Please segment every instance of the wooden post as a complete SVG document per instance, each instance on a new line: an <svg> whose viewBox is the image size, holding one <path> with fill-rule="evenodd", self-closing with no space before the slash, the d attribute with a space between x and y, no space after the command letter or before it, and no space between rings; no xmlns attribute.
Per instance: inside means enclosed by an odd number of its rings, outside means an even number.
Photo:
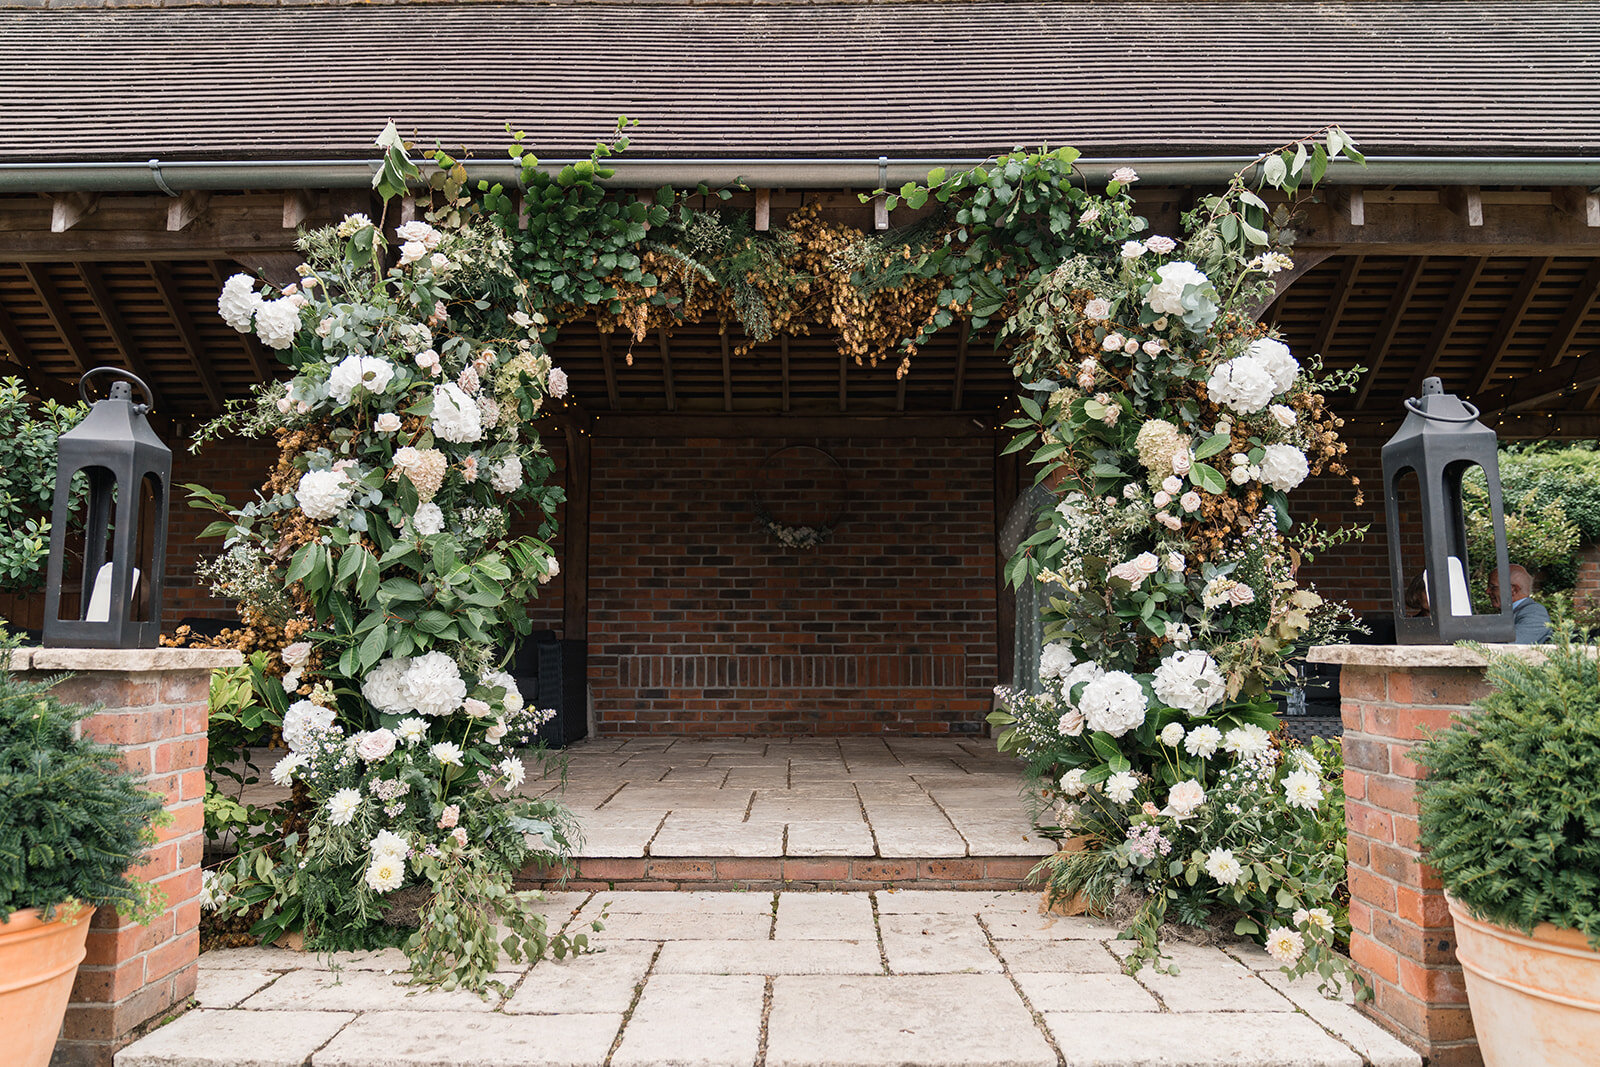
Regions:
<svg viewBox="0 0 1600 1067"><path fill-rule="evenodd" d="M566 522L562 535L565 542L562 579L563 609L563 636L570 640L588 640L588 580L591 440L587 432L588 422L564 421L567 450L565 462Z"/></svg>
<svg viewBox="0 0 1600 1067"><path fill-rule="evenodd" d="M1003 451L1010 441L1012 432L998 425L993 432L993 493L995 550L996 560L995 580L997 680L1003 681L1010 676L1012 662L1015 656L1016 626L1015 596L1005 583L1005 560L1001 553L999 536L1019 492L1019 453L1003 455Z"/></svg>

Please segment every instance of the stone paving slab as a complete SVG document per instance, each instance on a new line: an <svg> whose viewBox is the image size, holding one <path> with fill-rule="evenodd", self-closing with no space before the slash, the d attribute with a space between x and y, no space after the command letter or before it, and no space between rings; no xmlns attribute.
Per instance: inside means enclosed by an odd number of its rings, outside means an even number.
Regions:
<svg viewBox="0 0 1600 1067"><path fill-rule="evenodd" d="M1085 1067L1121 1067L1133 1063L1155 1067L1362 1067L1361 1057L1332 1037L1310 1019L1297 1014L1259 1013L1192 1014L1092 1012L1067 1014L1045 1013L1044 1017L1068 1064Z"/></svg>
<svg viewBox="0 0 1600 1067"><path fill-rule="evenodd" d="M931 975L925 976L834 978L803 976L774 978L766 1067L899 1067L903 1065L963 1064L969 1067L1054 1067L1058 1060L1010 985L1002 975Z"/></svg>
<svg viewBox="0 0 1600 1067"><path fill-rule="evenodd" d="M312 1067L432 1067L444 1063L457 1067L598 1067L603 1064L623 1020L620 1014L580 1014L531 1018L488 1013L459 1013L388 1011L363 1014L311 1058Z"/></svg>
<svg viewBox="0 0 1600 1067"><path fill-rule="evenodd" d="M627 1025L622 1043L610 1061L611 1067L749 1067L758 1060L766 980L760 976L662 975L652 976Z"/></svg>
<svg viewBox="0 0 1600 1067"><path fill-rule="evenodd" d="M1035 893L908 890L864 892L565 892L544 906L578 924L605 913L610 929L591 936L599 952L504 970L508 991L481 1000L469 993L411 992L398 952L338 953L336 972L325 957L276 949L230 949L202 956L199 1001L230 1007L198 1008L119 1053L117 1067L539 1067L543 1065L706 1067L872 1067L1034 1064L1201 1064L1303 1067L1421 1067L1416 1055L1363 1017L1344 999L1323 999L1311 979L1289 983L1249 946L1168 945L1180 975L1120 974L1129 943L1115 941L1116 928L1090 918L1041 915Z"/></svg>
<svg viewBox="0 0 1600 1067"><path fill-rule="evenodd" d="M316 1050L357 1017L353 1014L333 1012L287 1012L269 1013L241 1010L201 1010L192 1011L115 1054L115 1067L302 1067Z"/></svg>

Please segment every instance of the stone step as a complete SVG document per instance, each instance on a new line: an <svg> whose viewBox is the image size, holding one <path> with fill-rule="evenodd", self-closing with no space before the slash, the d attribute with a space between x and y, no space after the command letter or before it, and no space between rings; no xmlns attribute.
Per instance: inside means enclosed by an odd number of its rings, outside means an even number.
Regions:
<svg viewBox="0 0 1600 1067"><path fill-rule="evenodd" d="M636 889L640 890L713 889L764 889L872 890L900 888L969 890L1022 890L1041 856L1008 856L926 858L840 857L678 857L581 857L561 888L575 890ZM547 868L529 867L518 882L525 887L553 887L560 883L559 873Z"/></svg>

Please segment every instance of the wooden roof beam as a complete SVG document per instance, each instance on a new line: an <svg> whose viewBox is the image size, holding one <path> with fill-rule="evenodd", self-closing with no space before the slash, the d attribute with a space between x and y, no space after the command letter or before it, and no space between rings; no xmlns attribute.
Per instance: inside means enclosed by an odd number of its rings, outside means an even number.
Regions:
<svg viewBox="0 0 1600 1067"><path fill-rule="evenodd" d="M1441 190L1440 201L1469 227L1482 227L1484 223L1483 206L1483 198L1480 188L1475 186L1448 186Z"/></svg>
<svg viewBox="0 0 1600 1067"><path fill-rule="evenodd" d="M1368 369L1359 389L1355 406L1358 411L1364 408L1373 387L1376 383L1427 261L1427 257L1416 257L1408 261L1388 309L1375 334L1368 356Z"/></svg>
<svg viewBox="0 0 1600 1067"><path fill-rule="evenodd" d="M182 231L205 213L208 208L211 197L209 192L198 190L188 190L170 201L167 212L166 229L170 232Z"/></svg>
<svg viewBox="0 0 1600 1067"><path fill-rule="evenodd" d="M1525 411L1544 408L1567 393L1574 393L1600 386L1600 353L1592 353L1573 360L1564 361L1560 366L1520 378L1513 383L1479 398L1476 402L1481 411L1488 414Z"/></svg>
<svg viewBox="0 0 1600 1067"><path fill-rule="evenodd" d="M1457 212L1449 206L1451 194L1437 194L1439 202L1378 203L1376 193L1366 198L1360 223L1349 217L1350 204L1306 204L1295 251L1298 256L1313 248L1330 247L1345 253L1360 252L1373 255L1502 256L1600 256L1600 226L1589 226L1587 200L1582 200L1582 217L1559 210L1549 202L1503 203L1479 192L1476 202L1463 190ZM1483 212L1482 201L1490 200L1494 210ZM1538 195L1548 201L1549 194Z"/></svg>
<svg viewBox="0 0 1600 1067"><path fill-rule="evenodd" d="M50 229L52 233L64 233L74 227L85 218L98 210L101 197L96 193L72 192L57 195L51 198L51 224Z"/></svg>
<svg viewBox="0 0 1600 1067"><path fill-rule="evenodd" d="M91 352L87 343L82 336L70 311L66 306L53 282L40 264L26 263L22 265L24 274L42 301L48 316L65 345L78 374L82 375L89 367Z"/></svg>
<svg viewBox="0 0 1600 1067"><path fill-rule="evenodd" d="M147 398L152 408L163 409L163 402L142 357L137 343L128 329L111 295L97 266L91 263L79 262L75 265L78 275L120 355L127 368L147 384L152 394Z"/></svg>
<svg viewBox="0 0 1600 1067"><path fill-rule="evenodd" d="M1559 187L1551 190L1552 203L1558 211L1580 221L1588 228L1600 228L1600 193L1581 187Z"/></svg>
<svg viewBox="0 0 1600 1067"><path fill-rule="evenodd" d="M1437 321L1408 387L1408 396L1419 396L1425 378L1434 376L1449 338L1458 323L1475 285L1486 265L1486 259L1474 258L1467 269L1458 274L1441 315Z"/></svg>
<svg viewBox="0 0 1600 1067"><path fill-rule="evenodd" d="M662 362L664 385L668 412L676 411L677 405L677 399L675 389L668 331L664 327L658 329L659 349Z"/></svg>
<svg viewBox="0 0 1600 1067"><path fill-rule="evenodd" d="M616 411L620 409L619 391L611 343L611 335L607 332L599 332L598 340L606 386L609 411Z"/></svg>
<svg viewBox="0 0 1600 1067"><path fill-rule="evenodd" d="M214 369L205 358L205 347L182 299L169 265L162 261L146 262L146 269L152 278L199 378L203 388L215 411L220 412L224 409L225 398Z"/></svg>
<svg viewBox="0 0 1600 1067"><path fill-rule="evenodd" d="M1478 369L1467 390L1467 397L1476 396L1489 385L1508 351L1516 332L1531 306L1534 296L1554 261L1552 257L1543 257L1531 261L1505 312L1487 350L1488 359L1480 359Z"/></svg>
<svg viewBox="0 0 1600 1067"><path fill-rule="evenodd" d="M1600 259L1596 259L1589 267L1552 332L1541 358L1540 366L1544 371L1554 367L1562 358L1566 350L1573 342L1600 294Z"/></svg>
<svg viewBox="0 0 1600 1067"><path fill-rule="evenodd" d="M1365 259L1364 255L1356 255L1348 258L1342 267L1337 281L1333 304L1326 310L1314 351L1320 355L1326 355L1336 333L1353 288L1354 282Z"/></svg>
<svg viewBox="0 0 1600 1067"><path fill-rule="evenodd" d="M970 319L963 319L958 338L955 372L952 393L951 410L961 410L963 406L968 349L971 325Z"/></svg>

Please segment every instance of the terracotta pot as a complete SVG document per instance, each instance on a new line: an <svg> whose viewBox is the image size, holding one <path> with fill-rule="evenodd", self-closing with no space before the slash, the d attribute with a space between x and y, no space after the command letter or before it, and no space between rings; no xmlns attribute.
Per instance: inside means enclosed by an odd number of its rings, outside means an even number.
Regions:
<svg viewBox="0 0 1600 1067"><path fill-rule="evenodd" d="M1472 917L1458 901L1448 900L1457 938L1457 957L1463 968L1470 1008L1486 1067L1589 1065L1600 1063L1600 954L1590 949L1582 933L1545 924L1536 927L1531 936Z"/></svg>
<svg viewBox="0 0 1600 1067"><path fill-rule="evenodd" d="M85 955L86 938L93 909L68 905L58 909L54 920L45 923L35 908L13 912L8 922L0 923L0 1019L4 1019L8 1067L47 1067L54 1050L79 965Z"/></svg>

